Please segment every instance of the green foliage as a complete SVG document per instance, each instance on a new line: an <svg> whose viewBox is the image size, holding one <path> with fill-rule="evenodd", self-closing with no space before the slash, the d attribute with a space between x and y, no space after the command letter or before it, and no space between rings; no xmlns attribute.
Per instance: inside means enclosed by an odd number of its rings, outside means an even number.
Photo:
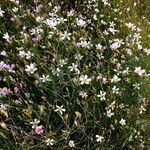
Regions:
<svg viewBox="0 0 150 150"><path fill-rule="evenodd" d="M75 1L70 0L58 1L37 0L29 1L8 0L0 2L0 105L0 148L4 150L50 150L48 149L59 150L82 149L89 150L147 150L150 148L149 135L150 132L149 127L149 92L150 88L149 84L150 68L149 28L149 19L148 15L149 11L148 1L144 1L141 6L139 2L129 0L121 1L115 0L109 1L105 0Z"/></svg>

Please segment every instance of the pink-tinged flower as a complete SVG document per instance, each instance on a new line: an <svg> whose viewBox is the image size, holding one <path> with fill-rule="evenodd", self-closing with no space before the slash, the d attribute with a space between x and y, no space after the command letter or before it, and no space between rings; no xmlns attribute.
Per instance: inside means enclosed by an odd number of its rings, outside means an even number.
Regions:
<svg viewBox="0 0 150 150"><path fill-rule="evenodd" d="M13 72L14 74L15 70L14 72L15 65L13 64L12 63L8 71L9 72Z"/></svg>
<svg viewBox="0 0 150 150"><path fill-rule="evenodd" d="M0 70L2 70L10 72L16 72L13 70L15 67L15 65L13 64L10 65L5 63L6 62L1 61L0 64Z"/></svg>
<svg viewBox="0 0 150 150"><path fill-rule="evenodd" d="M4 89L1 89L0 93L3 97L4 96L8 95L12 93L12 91L6 87L2 88Z"/></svg>
<svg viewBox="0 0 150 150"><path fill-rule="evenodd" d="M15 93L18 93L19 92L19 88L17 87L15 87L14 90Z"/></svg>
<svg viewBox="0 0 150 150"><path fill-rule="evenodd" d="M36 126L35 131L37 134L42 134L44 132L43 127L41 124L40 126Z"/></svg>
<svg viewBox="0 0 150 150"><path fill-rule="evenodd" d="M138 74L139 76L143 76L141 75L145 74L145 70L140 67L135 67L135 68L134 72Z"/></svg>
<svg viewBox="0 0 150 150"><path fill-rule="evenodd" d="M37 34L35 39L34 40L34 41L38 41L42 39L42 36L39 34Z"/></svg>
<svg viewBox="0 0 150 150"><path fill-rule="evenodd" d="M15 67L15 65L13 64L9 65L9 63L7 66L7 63L4 67L5 70L9 72L16 72L13 70Z"/></svg>

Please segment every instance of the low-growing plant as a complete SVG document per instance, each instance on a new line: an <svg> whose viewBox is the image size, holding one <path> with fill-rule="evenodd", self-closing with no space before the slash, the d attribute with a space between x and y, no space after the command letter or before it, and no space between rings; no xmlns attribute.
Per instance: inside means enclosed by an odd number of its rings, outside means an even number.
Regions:
<svg viewBox="0 0 150 150"><path fill-rule="evenodd" d="M103 0L72 1L46 0L35 0L31 1L15 0L3 0L0 4L0 107L0 148L4 150L44 150L48 149L57 150L68 150L72 149L83 150L146 150L150 149L149 132L150 134L149 125L149 92L150 88L149 83L150 72L149 68L150 62L149 57L150 53L149 42L150 35L149 30L150 23L147 17L140 15L144 6L140 6L140 3L131 1Z"/></svg>

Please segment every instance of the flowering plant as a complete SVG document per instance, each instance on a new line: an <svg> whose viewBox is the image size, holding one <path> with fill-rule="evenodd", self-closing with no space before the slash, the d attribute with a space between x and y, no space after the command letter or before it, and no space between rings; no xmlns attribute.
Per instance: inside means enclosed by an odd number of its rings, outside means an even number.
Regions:
<svg viewBox="0 0 150 150"><path fill-rule="evenodd" d="M42 149L47 150L51 149L55 150L62 149L104 150L131 149L150 149L149 142L149 110L150 94L149 96L150 63L149 30L150 20L144 15L142 7L138 2L134 2L130 0L90 0L81 2L77 1L53 0L25 0L4 0L0 2L0 94L0 149Z"/></svg>

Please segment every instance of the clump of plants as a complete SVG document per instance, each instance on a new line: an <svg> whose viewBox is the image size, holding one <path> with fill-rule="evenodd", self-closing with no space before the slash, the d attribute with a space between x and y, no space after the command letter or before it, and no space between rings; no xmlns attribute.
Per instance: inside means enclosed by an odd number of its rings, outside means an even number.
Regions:
<svg viewBox="0 0 150 150"><path fill-rule="evenodd" d="M145 17L141 18L141 22L137 22L132 16L133 11L135 13L139 4L135 2L130 4L126 1L94 0L83 1L83 3L76 2L72 4L66 1L48 1L37 0L29 1L10 0L6 1L2 1L0 5L0 108L0 148L4 150L9 149L21 149L25 150L36 149L68 150L72 149L91 150L116 150L149 149L149 98L149 83L150 71L149 62L150 49L148 43L150 36L148 33L149 23Z"/></svg>

